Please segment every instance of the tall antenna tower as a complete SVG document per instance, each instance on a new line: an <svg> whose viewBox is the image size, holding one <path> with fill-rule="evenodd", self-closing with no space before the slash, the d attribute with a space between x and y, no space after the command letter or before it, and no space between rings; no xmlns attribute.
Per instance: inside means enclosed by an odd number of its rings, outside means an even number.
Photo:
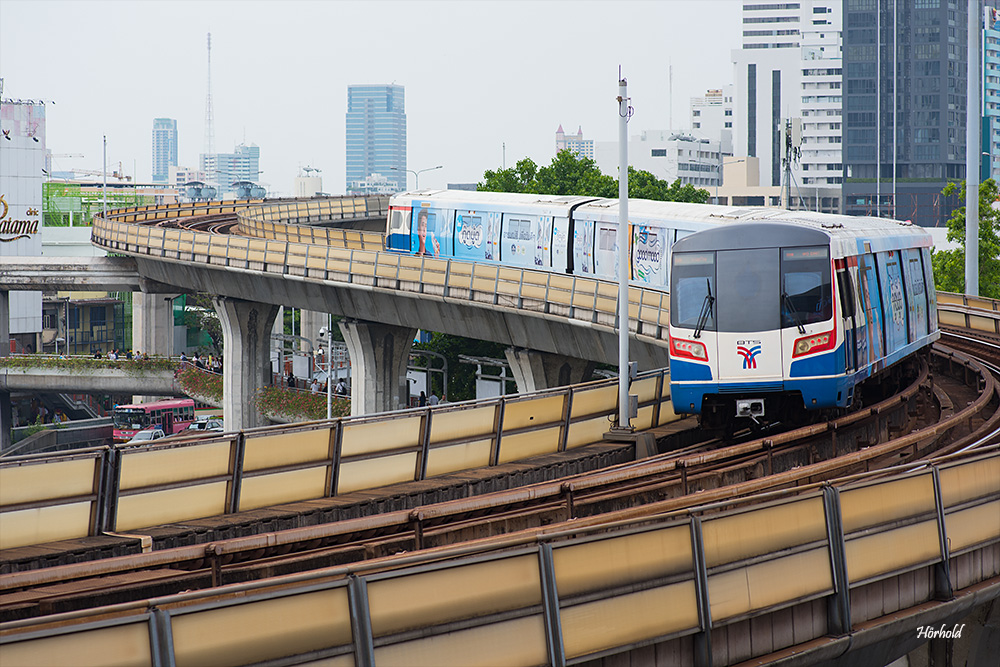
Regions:
<svg viewBox="0 0 1000 667"><path fill-rule="evenodd" d="M214 116L212 100L211 71L211 33L207 34L207 46L208 66L206 103L205 110L205 146L207 178L210 185L214 185L216 178L216 167L214 155Z"/></svg>

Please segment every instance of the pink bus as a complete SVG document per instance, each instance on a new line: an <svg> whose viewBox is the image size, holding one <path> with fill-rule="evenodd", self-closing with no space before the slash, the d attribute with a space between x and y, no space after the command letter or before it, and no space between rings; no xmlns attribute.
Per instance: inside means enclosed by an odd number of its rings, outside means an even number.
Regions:
<svg viewBox="0 0 1000 667"><path fill-rule="evenodd" d="M196 419L194 400L189 398L175 399L140 404L115 406L113 412L113 438L116 443L129 441L140 431L151 426L160 426L168 436L183 430Z"/></svg>

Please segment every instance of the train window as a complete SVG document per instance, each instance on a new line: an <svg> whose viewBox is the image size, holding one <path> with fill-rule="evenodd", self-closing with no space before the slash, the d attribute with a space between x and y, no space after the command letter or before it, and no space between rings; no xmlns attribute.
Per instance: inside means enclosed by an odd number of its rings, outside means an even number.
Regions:
<svg viewBox="0 0 1000 667"><path fill-rule="evenodd" d="M775 248L719 251L717 259L718 293L718 331L744 333L774 330L779 320L778 281L779 250Z"/></svg>
<svg viewBox="0 0 1000 667"><path fill-rule="evenodd" d="M409 234L409 228L408 224L409 220L409 209L392 209L390 215L390 234Z"/></svg>
<svg viewBox="0 0 1000 667"><path fill-rule="evenodd" d="M616 230L609 228L601 228L599 231L599 249L603 251L612 251L615 249L616 239Z"/></svg>
<svg viewBox="0 0 1000 667"><path fill-rule="evenodd" d="M831 267L828 249L824 246L815 246L802 248L783 248L781 258L781 328L788 328L827 320L832 317L832 288Z"/></svg>
<svg viewBox="0 0 1000 667"><path fill-rule="evenodd" d="M673 253L673 269L671 273L670 308L671 324L676 327L695 328L701 323L704 330L712 331L716 329L716 309L713 301L716 293L715 261L715 253Z"/></svg>

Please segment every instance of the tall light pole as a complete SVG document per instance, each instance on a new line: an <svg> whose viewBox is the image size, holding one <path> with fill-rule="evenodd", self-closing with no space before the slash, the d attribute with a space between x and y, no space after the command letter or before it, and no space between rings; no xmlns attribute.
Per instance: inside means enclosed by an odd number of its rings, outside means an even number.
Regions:
<svg viewBox="0 0 1000 667"><path fill-rule="evenodd" d="M628 141L627 124L632 112L627 93L627 80L620 76L618 101L619 127L619 189L618 244L618 287L619 365L619 406L618 429L622 431L630 431L631 398L629 394L630 376L628 353L629 309L628 295L629 279L628 181Z"/></svg>
<svg viewBox="0 0 1000 667"><path fill-rule="evenodd" d="M434 167L418 170L414 170L406 169L401 171L405 171L414 174L415 178L415 189L419 191L419 174L424 172L431 171L443 168L443 165L439 165ZM400 169L396 167L391 167L390 170L400 171Z"/></svg>

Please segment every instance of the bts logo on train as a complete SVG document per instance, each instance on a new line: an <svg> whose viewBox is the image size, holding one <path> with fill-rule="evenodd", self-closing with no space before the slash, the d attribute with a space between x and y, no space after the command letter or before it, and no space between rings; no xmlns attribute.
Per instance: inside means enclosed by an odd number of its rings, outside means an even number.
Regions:
<svg viewBox="0 0 1000 667"><path fill-rule="evenodd" d="M756 357L761 353L762 348L761 341L755 340L741 340L737 342L737 354L743 358L743 369L757 369Z"/></svg>

